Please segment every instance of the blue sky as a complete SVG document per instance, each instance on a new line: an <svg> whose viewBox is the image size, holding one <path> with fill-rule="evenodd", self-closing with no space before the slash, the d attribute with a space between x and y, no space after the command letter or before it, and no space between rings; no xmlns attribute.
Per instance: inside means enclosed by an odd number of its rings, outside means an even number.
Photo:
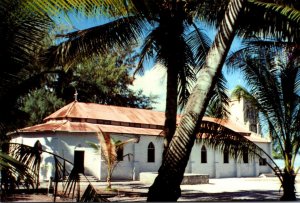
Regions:
<svg viewBox="0 0 300 203"><path fill-rule="evenodd" d="M164 111L165 107L165 97L166 93L165 90L166 82L164 69L159 67L159 64L153 68L153 64L149 63L143 76L136 76L136 79L133 84L132 89L137 90L142 89L147 96L152 95L157 95L158 97L157 104L154 105L155 110ZM61 28L65 28L66 30L70 31L70 29L79 30L84 29L110 21L104 18L99 17L95 18L89 18L82 15L77 16L73 15L69 15L69 21L64 17L66 16L59 17L55 19L57 23ZM227 85L229 92L237 85L245 86L241 74L236 72L234 73L229 73L226 71L226 67L224 67L223 72L228 82ZM206 26L202 27L204 31L211 39L213 42L214 36L215 38L216 31ZM230 51L238 50L240 43L240 39L235 39L233 43Z"/></svg>

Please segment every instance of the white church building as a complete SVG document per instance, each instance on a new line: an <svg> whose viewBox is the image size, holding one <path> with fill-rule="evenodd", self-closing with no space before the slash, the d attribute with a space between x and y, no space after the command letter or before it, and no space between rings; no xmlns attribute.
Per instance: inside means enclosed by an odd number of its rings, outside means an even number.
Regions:
<svg viewBox="0 0 300 203"><path fill-rule="evenodd" d="M64 158L81 166L83 172L87 175L91 175L100 180L106 180L106 166L101 158L100 152L95 151L87 142L99 143L96 133L100 130L117 140L127 140L131 138L137 138L138 142L131 142L125 145L122 154L132 154L130 159L125 158L119 162L113 173L113 180L139 180L140 173L145 172L157 172L161 164L162 159L164 112L149 110L114 106L91 103L85 103L74 101L55 112L44 119L44 123L17 130L11 134L12 138L11 142L15 142L33 146L38 139L43 147L43 149L59 155ZM271 169L266 165L267 157L261 159L257 158L251 159L243 156L243 160L236 160L219 151L215 151L208 146L195 142L188 164L186 168L186 173L203 174L207 174L211 178L236 177L245 177L258 176L263 173L271 173ZM222 120L221 124L225 127L241 134L250 140L254 142L271 156L272 147L271 140L264 138L260 135L259 125L257 122L257 114L248 103L242 99L230 102L229 109L231 115L228 120ZM48 180L54 173L53 157L43 153L40 175L41 180ZM203 120L210 122L221 122L205 116Z"/></svg>

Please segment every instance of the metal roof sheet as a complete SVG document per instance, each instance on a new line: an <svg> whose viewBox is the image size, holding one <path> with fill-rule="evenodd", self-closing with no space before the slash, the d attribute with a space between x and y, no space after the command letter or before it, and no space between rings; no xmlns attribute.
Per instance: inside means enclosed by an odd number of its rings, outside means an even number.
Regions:
<svg viewBox="0 0 300 203"><path fill-rule="evenodd" d="M18 130L17 132L21 133L30 133L35 132L33 133L42 132L98 132L100 131L110 133L124 134L143 135L148 135L159 136L163 135L161 129L140 128L125 126L108 125L102 124L97 124L82 122L71 122L67 120L64 121L60 120L62 121L54 122L47 122L42 124L36 125Z"/></svg>
<svg viewBox="0 0 300 203"><path fill-rule="evenodd" d="M78 122L70 121L69 118L74 118L102 120L106 120L129 123L136 123L163 126L165 118L165 113L151 110L124 107L105 105L90 103L84 103L75 101L65 106L44 119L47 122L37 125L21 129L16 132L20 132L26 133L35 132L95 132L99 131L122 134L147 135L159 136L163 135L163 131L160 129L146 128L142 126L141 127L137 127L118 125L114 124L114 125L101 124L86 122ZM203 117L203 122L211 122L219 124L233 131L246 135L247 139L257 142L270 142L269 140L255 135L249 131L229 120L219 119L207 117ZM180 115L177 116L177 123L180 119Z"/></svg>
<svg viewBox="0 0 300 203"><path fill-rule="evenodd" d="M44 119L44 121L61 118L82 118L91 119L106 120L122 122L135 123L147 124L156 125L162 125L164 122L164 112L160 112L151 110L132 108L115 106L98 104L92 103L85 103L74 101L55 112Z"/></svg>

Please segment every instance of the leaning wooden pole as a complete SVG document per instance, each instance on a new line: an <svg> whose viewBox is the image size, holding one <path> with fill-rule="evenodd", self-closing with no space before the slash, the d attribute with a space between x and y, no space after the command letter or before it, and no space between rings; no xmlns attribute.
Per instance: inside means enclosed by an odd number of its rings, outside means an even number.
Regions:
<svg viewBox="0 0 300 203"><path fill-rule="evenodd" d="M165 157L159 170L158 175L153 184L149 189L147 201L176 201L181 195L180 185L183 178L184 172L189 159L190 153L195 141L197 131L199 127L209 101L211 93L215 85L217 78L221 72L225 60L235 35L238 19L244 8L247 0L231 0L224 17L221 23L217 34L213 44L208 53L204 66L201 70L195 86L192 93L189 98L183 116L166 153Z"/></svg>

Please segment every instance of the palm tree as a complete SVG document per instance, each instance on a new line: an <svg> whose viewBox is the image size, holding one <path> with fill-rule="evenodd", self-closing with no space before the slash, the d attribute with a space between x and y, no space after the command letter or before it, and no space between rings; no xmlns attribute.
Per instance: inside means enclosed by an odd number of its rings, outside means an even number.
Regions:
<svg viewBox="0 0 300 203"><path fill-rule="evenodd" d="M43 74L39 74L35 64L36 60L35 57L37 53L41 48L43 44L43 39L47 36L47 32L51 25L51 21L50 18L38 16L31 12L31 13L23 11L19 4L19 1L13 0L3 0L0 4L0 18L2 19L0 23L0 38L1 42L0 59L4 65L1 67L0 74L0 97L1 109L0 122L1 140L6 140L5 134L10 130L20 127L22 119L26 119L24 113L18 110L18 97L28 91L32 86L36 86ZM16 117L21 118L16 120Z"/></svg>
<svg viewBox="0 0 300 203"><path fill-rule="evenodd" d="M193 21L191 8L187 9L190 5L183 1L174 2L156 1L127 1L128 5L121 5L117 3L119 1L109 1L116 2L117 10L122 8L129 7L128 13L120 17L111 20L111 22L84 30L76 31L70 33L62 36L69 40L51 48L46 56L49 66L61 65L68 66L73 63L77 59L83 58L95 53L105 53L112 47L126 47L142 39L140 58L135 73L143 73L143 63L148 59L154 59L155 62L163 65L167 70L167 86L165 132L166 132L165 149L167 148L176 128L176 119L179 94L179 104L184 105L189 95L190 83L195 81L195 73L193 68L201 67L207 50L209 46L209 41L207 36L201 32ZM188 36L186 30L193 29ZM197 58L193 57L197 54Z"/></svg>
<svg viewBox="0 0 300 203"><path fill-rule="evenodd" d="M99 2L93 1L68 1L69 4L59 3L50 0L42 5L50 10L54 11L53 7L57 8L62 5L65 10L72 8L76 8L86 9L89 14L93 11L99 9L105 13L114 14L116 20L98 27L71 33L64 36L70 39L57 47L52 47L53 57L49 61L58 64L70 64L80 54L87 56L91 53L102 53L107 50L107 46L112 47L117 46L124 47L132 41L136 41L144 32L144 26L151 25L161 18L158 14L162 14L166 13L166 16L178 18L178 23L173 22L169 23L176 28L172 29L173 34L183 33L179 22L191 22L192 18L188 18L188 20L183 20L184 15L176 15L179 14L188 14L182 11L191 11L190 16L194 16L199 19L204 19L213 24L220 25L220 31L216 38L216 41L210 51L205 64L201 70L194 90L185 109L185 113L168 149L157 178L154 184L149 191L149 200L176 200L180 195L180 189L179 187L188 158L195 139L195 133L196 133L212 92L216 79L220 72L236 30L240 34L247 36L260 33L266 36L271 36L275 33L277 37L288 37L295 33L299 32L298 26L288 21L282 21L281 16L269 15L273 12L267 12L263 9L255 5L242 0L237 0L230 4L229 10L222 21L228 2L219 0L211 1L205 0L200 2L196 1L166 1L155 3L158 1L126 1L124 6L124 1L103 1ZM184 44L180 43L182 38L175 38L173 43L178 47L185 48ZM162 49L162 52L148 52L147 56L154 56L154 54L160 54L165 53ZM162 38L171 33L157 31ZM31 2L31 7L40 7L41 3L37 4ZM237 14L243 11L243 15L238 18ZM168 38L166 41L161 40L156 42L169 42ZM160 47L149 47L153 50ZM180 56L179 59L184 59L186 56ZM173 63L167 64L167 60L162 63L169 65ZM178 102L173 102L168 105L173 105ZM161 44L156 44L148 43L154 46ZM169 18L163 18L160 20L166 20ZM82 4L87 6L81 8ZM165 11L163 8L170 9ZM239 24L236 23L240 19ZM82 49L78 49L81 45ZM159 5L162 7L155 7Z"/></svg>
<svg viewBox="0 0 300 203"><path fill-rule="evenodd" d="M209 94L213 89L218 75L220 74L222 66L224 62L235 34L235 31L237 24L238 15L241 13L246 1L240 0L233 0L230 4L223 20L220 26L219 31L213 44L208 53L204 66L200 71L196 84L189 98L179 125L171 142L162 164L159 170L159 173L153 184L149 189L147 201L175 201L180 197L181 193L179 186L183 178L184 171L188 161L191 150L194 144L199 127L209 101Z"/></svg>
<svg viewBox="0 0 300 203"><path fill-rule="evenodd" d="M100 131L101 132L97 132L97 137L99 141L100 145L90 142L87 143L92 147L98 152L100 152L103 159L107 167L107 189L109 190L113 189L111 187L111 180L113 172L115 168L119 162L120 159L122 159L127 156L129 159L132 154L126 154L120 153L118 154L119 150L123 152L123 148L125 144L127 144L131 142L135 142L138 141L134 138L123 141L112 139L109 134L104 133Z"/></svg>
<svg viewBox="0 0 300 203"><path fill-rule="evenodd" d="M242 0L233 0L230 3L223 19L219 27L219 30L214 42L208 53L204 66L200 71L196 84L188 101L183 116L172 140L168 151L159 170L159 174L152 185L149 189L148 198L149 201L176 201L180 196L180 190L177 186L181 183L184 171L188 161L192 146L193 146L202 118L204 114L210 98L210 94L219 75L236 31L239 33L244 33L246 36L250 33L254 34L260 32L262 36L267 36L273 34L269 31L274 31L276 37L290 37L289 39L297 35L293 35L287 28L285 30L283 21L277 21L275 25L271 24L270 25L271 19L278 19L276 18L269 18L270 13L264 12L265 17L258 21L253 21L254 18L245 19L246 15L253 9L253 5L247 5L247 2ZM295 31L295 33L299 33L299 29L291 23L285 25ZM258 27L256 23L261 23L265 20L270 22ZM249 143L246 147L250 147L251 143ZM258 18L263 14L259 13ZM277 33L280 29L282 32ZM238 25L236 22L240 20ZM248 23L248 27L245 23Z"/></svg>
<svg viewBox="0 0 300 203"><path fill-rule="evenodd" d="M11 187L18 186L18 182L22 179L28 181L27 184L35 184L35 180L36 175L33 169L14 157L11 157L7 155L10 150L5 142L9 139L6 133L23 124L22 120L26 119L26 115L18 109L18 97L28 91L30 87L35 86L41 75L37 74L37 75L32 74L34 65L36 60L34 56L41 47L44 38L47 34L47 29L51 27L51 22L50 18L38 16L31 12L23 12L22 8L17 0L4 0L0 2L0 16L1 20L0 25L0 38L1 42L0 59L3 64L0 71L0 101L1 105L0 126L0 133L1 139L0 143L1 153L0 157L1 173L1 187L2 195L9 191L9 186ZM22 178L19 181L16 177Z"/></svg>
<svg viewBox="0 0 300 203"><path fill-rule="evenodd" d="M299 67L300 61L299 48L294 46L274 46L274 43L259 42L255 41L253 46L250 42L246 48L239 51L231 57L231 64L236 68L240 68L244 74L250 89L250 94L243 89L239 88L233 94L238 95L245 94L254 103L261 113L263 121L268 128L269 136L279 145L279 152L282 156L285 164L284 171L278 174L283 190L283 195L280 200L296 200L295 189L295 178L300 168L295 168L294 163L300 147L300 135L299 131L300 125L299 121L300 117L300 71Z"/></svg>

